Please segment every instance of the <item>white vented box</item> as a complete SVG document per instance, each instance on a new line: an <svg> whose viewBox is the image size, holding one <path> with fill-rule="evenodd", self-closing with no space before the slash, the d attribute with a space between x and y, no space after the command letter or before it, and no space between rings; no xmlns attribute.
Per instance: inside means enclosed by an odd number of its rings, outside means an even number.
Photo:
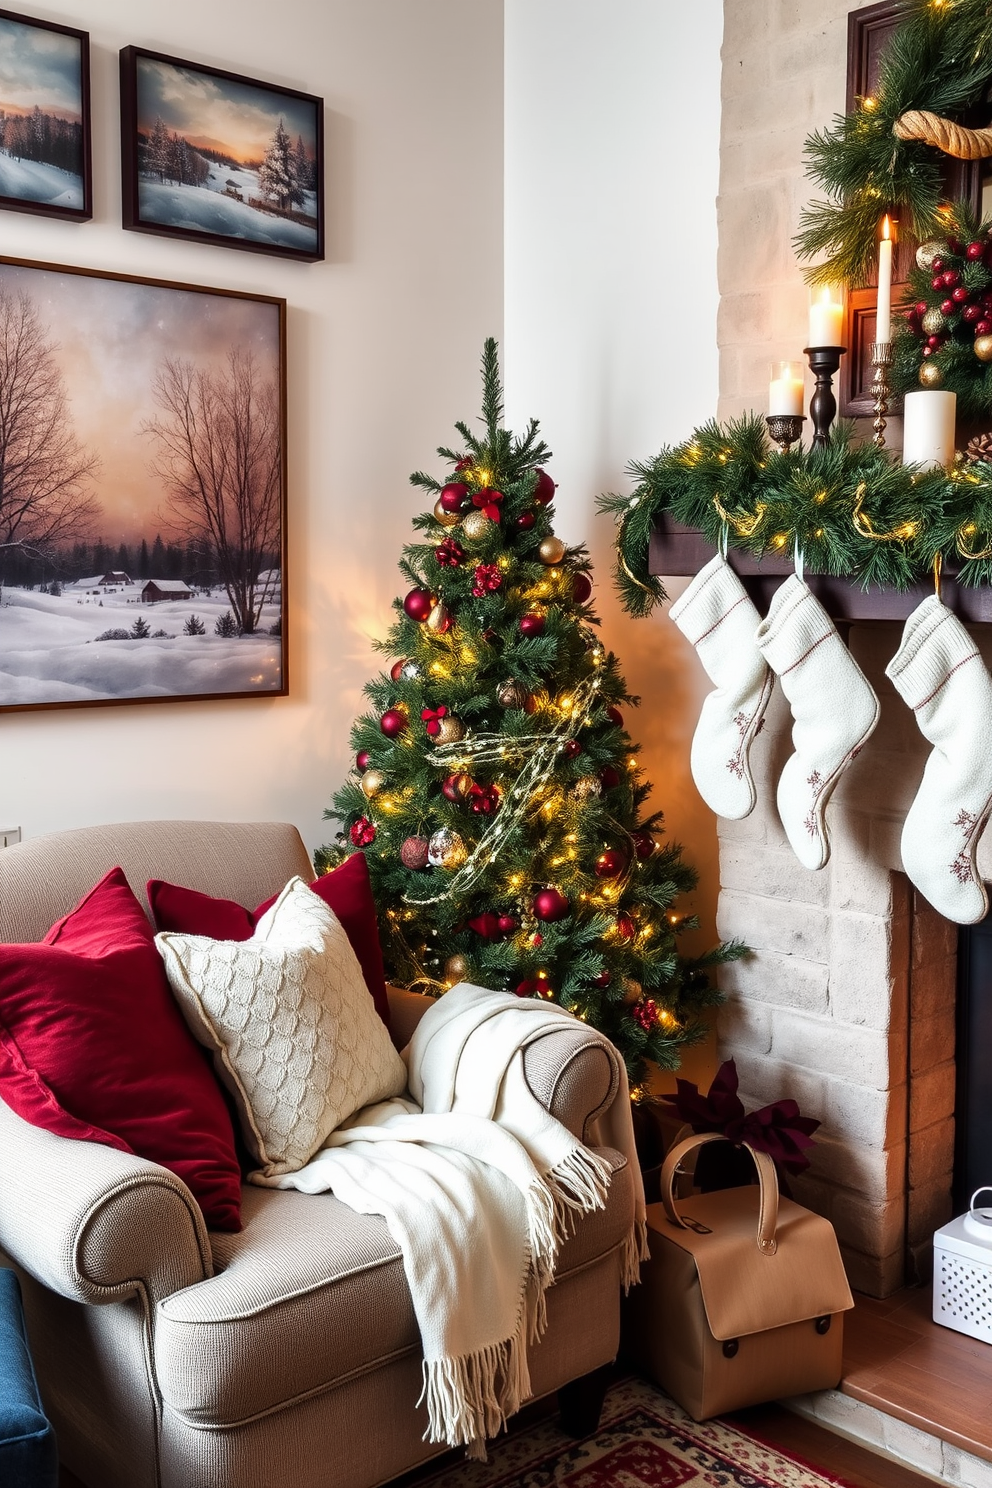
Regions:
<svg viewBox="0 0 992 1488"><path fill-rule="evenodd" d="M933 1316L934 1322L992 1344L992 1208L974 1209L975 1194L969 1212L952 1220L934 1234Z"/></svg>

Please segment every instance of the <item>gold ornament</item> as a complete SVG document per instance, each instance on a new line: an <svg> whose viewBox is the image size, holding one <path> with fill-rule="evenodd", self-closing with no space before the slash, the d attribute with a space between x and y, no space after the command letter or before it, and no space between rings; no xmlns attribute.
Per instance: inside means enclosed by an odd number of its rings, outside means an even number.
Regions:
<svg viewBox="0 0 992 1488"><path fill-rule="evenodd" d="M448 958L444 966L445 979L452 983L460 982L468 976L470 969L470 964L467 957L461 954L455 954Z"/></svg>
<svg viewBox="0 0 992 1488"><path fill-rule="evenodd" d="M457 525L460 520L459 514L445 510L439 499L435 504L433 511L434 516L438 523L445 527L451 527Z"/></svg>
<svg viewBox="0 0 992 1488"><path fill-rule="evenodd" d="M386 783L386 775L380 771L375 769L368 769L361 777L360 783L362 791L368 799L372 799L383 787Z"/></svg>
<svg viewBox="0 0 992 1488"><path fill-rule="evenodd" d="M551 535L544 539L539 546L539 555L541 560L545 565L552 566L561 562L565 556L567 549L565 544L558 536Z"/></svg>
<svg viewBox="0 0 992 1488"><path fill-rule="evenodd" d="M584 775L577 780L573 788L573 794L580 800L589 800L600 796L603 790L602 783L596 775Z"/></svg>
<svg viewBox="0 0 992 1488"><path fill-rule="evenodd" d="M917 246L916 255L916 262L919 268L926 270L931 270L934 259L947 255L950 251L949 245L946 241L936 240L931 240Z"/></svg>
<svg viewBox="0 0 992 1488"><path fill-rule="evenodd" d="M939 388L943 381L943 373L940 367L931 359L923 363L919 371L919 383L926 388Z"/></svg>
<svg viewBox="0 0 992 1488"><path fill-rule="evenodd" d="M450 616L448 611L441 601L434 605L429 614L426 623L428 629L437 634L443 634L449 627Z"/></svg>
<svg viewBox="0 0 992 1488"><path fill-rule="evenodd" d="M935 335L943 331L946 325L946 318L938 307L932 307L923 314L921 325L924 331L929 335Z"/></svg>
<svg viewBox="0 0 992 1488"><path fill-rule="evenodd" d="M457 716L449 715L439 720L439 732L433 738L434 744L446 744L460 741L465 736L465 728L462 722Z"/></svg>
<svg viewBox="0 0 992 1488"><path fill-rule="evenodd" d="M973 349L976 356L981 362L988 362L992 361L992 335L985 335L976 338Z"/></svg>
<svg viewBox="0 0 992 1488"><path fill-rule="evenodd" d="M467 540L474 542L482 539L490 529L490 520L482 511L474 510L466 515L461 524L462 533Z"/></svg>
<svg viewBox="0 0 992 1488"><path fill-rule="evenodd" d="M508 679L497 688L497 699L501 706L507 709L521 709L525 707L529 696L527 689L522 683L514 679Z"/></svg>
<svg viewBox="0 0 992 1488"><path fill-rule="evenodd" d="M431 866L452 871L460 867L468 854L462 836L448 828L441 828L433 833L428 842L428 860Z"/></svg>
<svg viewBox="0 0 992 1488"><path fill-rule="evenodd" d="M622 978L622 986L624 993L624 1002L629 1005L636 1003L641 997L643 990L642 984L635 979L631 978Z"/></svg>

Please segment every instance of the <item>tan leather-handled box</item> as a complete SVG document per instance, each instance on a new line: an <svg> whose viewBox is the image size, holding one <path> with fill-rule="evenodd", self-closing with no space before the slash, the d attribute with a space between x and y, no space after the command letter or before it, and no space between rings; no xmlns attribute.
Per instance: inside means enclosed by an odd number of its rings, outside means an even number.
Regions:
<svg viewBox="0 0 992 1488"><path fill-rule="evenodd" d="M758 1170L759 1184L674 1200L672 1183L681 1160L700 1145L725 1138L715 1133L692 1136L676 1144L665 1160L661 1178L662 1203L648 1206L650 1260L642 1267L642 1284L632 1291L627 1308L628 1338L635 1356L648 1373L697 1420L758 1403L838 1385L842 1369L843 1312L854 1305L833 1229L829 1221L780 1196L774 1163L767 1154L748 1148Z"/></svg>

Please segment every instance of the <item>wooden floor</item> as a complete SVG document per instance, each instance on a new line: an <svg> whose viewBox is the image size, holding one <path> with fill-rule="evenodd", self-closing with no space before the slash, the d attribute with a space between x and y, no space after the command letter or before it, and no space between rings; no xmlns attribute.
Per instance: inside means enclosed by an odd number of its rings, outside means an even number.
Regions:
<svg viewBox="0 0 992 1488"><path fill-rule="evenodd" d="M934 1481L893 1460L863 1447L777 1405L753 1407L724 1418L731 1424L788 1454L794 1455L824 1474L838 1478L856 1488L933 1488Z"/></svg>
<svg viewBox="0 0 992 1488"><path fill-rule="evenodd" d="M841 1388L843 1392L992 1462L992 1346L935 1324L932 1320L930 1287L905 1290L882 1302L859 1296L854 1310L845 1320L845 1373Z"/></svg>

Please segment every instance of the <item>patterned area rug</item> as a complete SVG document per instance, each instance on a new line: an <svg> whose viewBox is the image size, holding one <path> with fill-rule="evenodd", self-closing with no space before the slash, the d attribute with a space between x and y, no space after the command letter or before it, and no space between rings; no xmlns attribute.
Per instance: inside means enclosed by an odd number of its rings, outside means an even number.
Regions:
<svg viewBox="0 0 992 1488"><path fill-rule="evenodd" d="M841 1482L719 1420L698 1424L657 1388L639 1379L627 1379L611 1387L597 1433L583 1442L564 1436L554 1417L491 1445L488 1464L463 1462L429 1477L420 1488L834 1488Z"/></svg>

